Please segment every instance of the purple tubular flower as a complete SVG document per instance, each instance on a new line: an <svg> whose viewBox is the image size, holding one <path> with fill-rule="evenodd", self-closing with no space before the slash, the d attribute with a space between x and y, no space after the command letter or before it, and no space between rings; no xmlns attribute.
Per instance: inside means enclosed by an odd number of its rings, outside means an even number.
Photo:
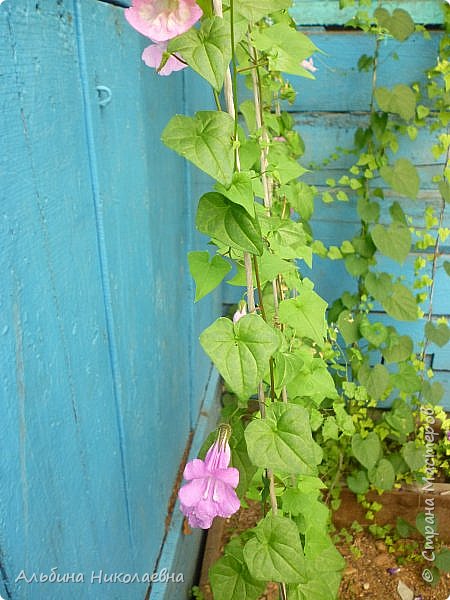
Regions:
<svg viewBox="0 0 450 600"><path fill-rule="evenodd" d="M209 529L215 516L229 517L239 509L240 503L235 491L239 481L239 471L235 468L229 467L230 457L230 451L228 440L231 428L227 425L220 425L218 437L207 453L204 461L200 459L194 459L188 462L183 473L184 478L187 482L180 488L178 495L180 502L180 508L184 515L188 517L189 525L194 528Z"/></svg>
<svg viewBox="0 0 450 600"><path fill-rule="evenodd" d="M394 567L392 568L388 568L387 571L390 575L394 575L398 573L400 570L400 568L398 567Z"/></svg>

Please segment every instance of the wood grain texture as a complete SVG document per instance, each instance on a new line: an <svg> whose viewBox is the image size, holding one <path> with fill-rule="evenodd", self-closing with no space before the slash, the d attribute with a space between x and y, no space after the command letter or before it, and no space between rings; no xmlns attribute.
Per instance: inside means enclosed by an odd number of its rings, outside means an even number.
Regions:
<svg viewBox="0 0 450 600"><path fill-rule="evenodd" d="M46 573L57 564L61 571L88 568L105 536L112 546L105 563L119 556L109 533L121 523L126 527L124 491L120 483L121 468L116 449L119 445L117 430L109 425L116 420L110 398L112 391L93 208L83 121L79 117L82 105L78 74L72 2L52 2L43 13L34 2L23 2L0 12L3 45L1 63L8 78L1 130L6 149L2 156L2 238L1 269L4 279L2 290L2 338L0 367L2 371L2 481L6 481L0 501L3 551L8 579L7 589L15 598L36 598L34 586L13 582L21 569ZM102 440L103 469L93 468L88 456L98 449L84 423L96 423L95 437ZM99 518L97 497L99 488L110 500L110 511L105 519ZM110 475L116 472L119 485ZM66 594L75 593L69 584Z"/></svg>
<svg viewBox="0 0 450 600"><path fill-rule="evenodd" d="M161 145L160 134L171 114L184 111L186 104L185 74L162 79L142 64L139 57L147 41L127 26L120 8L93 0L52 0L46 3L22 0L1 6L0 33L5 43L0 47L1 105L0 135L6 145L0 157L1 239L0 269L4 284L0 290L1 467L2 493L0 500L0 595L19 599L118 598L144 595L147 584L91 583L91 573L151 573L161 548L168 502L189 432L197 422L211 366L205 358L192 359L194 346L199 355L192 289L185 252L192 246L193 212L184 162ZM48 574L56 565L59 573L83 573L85 583L39 584L13 583L21 571ZM218 293L200 306L203 321L211 321L220 313ZM196 557L195 541L188 543L191 569Z"/></svg>
<svg viewBox="0 0 450 600"><path fill-rule="evenodd" d="M212 323L211 314L217 315L222 313L222 288L220 287L215 294L206 297L194 304L194 283L189 275L190 297L192 332L192 344L190 352L191 369L192 401L191 413L194 427L200 408L200 404L205 392L205 379L197 375L208 371L210 364L210 360L201 347L198 339L201 332ZM200 110L214 110L215 106L211 90L206 82L196 73L187 68L183 72L185 79L185 113L191 115ZM212 189L214 182L210 177L195 167L187 163L185 184L189 192L186 202L184 218L194 224L199 199L203 194ZM189 250L202 250L207 249L208 238L198 232L193 225L189 232Z"/></svg>
<svg viewBox="0 0 450 600"><path fill-rule="evenodd" d="M371 94L371 73L358 71L357 62L362 55L373 56L375 49L375 38L357 31L333 32L305 28L303 30L322 52L314 54L314 63L318 69L313 80L288 74L287 79L297 91L297 96L293 105L285 104L284 109L294 112L367 112L370 106ZM385 39L381 44L377 82L378 86L390 87L398 83L411 84L415 82L426 83L425 71L435 64L437 49L442 33L438 31L430 31L430 39L425 39L422 34L415 34L402 43L392 39ZM250 98L250 92L241 84L240 99Z"/></svg>
<svg viewBox="0 0 450 600"><path fill-rule="evenodd" d="M295 0L291 12L296 22L303 25L341 25L346 23L355 13L355 7L351 7L343 10L339 9L339 0ZM430 24L442 23L442 16L441 3L437 0L402 0L390 1L388 0L383 2L383 6L392 11L395 8L402 8L408 11L417 23ZM371 12L376 8L377 2L373 0L370 9L365 9Z"/></svg>
<svg viewBox="0 0 450 600"><path fill-rule="evenodd" d="M283 107L291 112L295 120L297 130L305 142L306 152L299 162L311 170L302 180L316 186L315 213L311 223L315 238L322 240L326 246L337 245L357 234L360 228L355 202L355 195L346 188L350 201L325 204L321 201L321 193L329 188L324 184L329 177L337 181L345 174L355 161L355 155L339 151L336 159L328 160L336 148L351 149L356 128L367 125L371 96L371 74L358 72L357 66L361 54L374 55L374 39L354 31L330 31L304 28L305 32L326 54L316 54L314 60L318 68L315 81L297 77L288 77L299 94L293 105ZM392 191L381 178L374 179L374 184L384 189L385 199L381 204L381 222L389 222L389 205L397 200L412 218L412 225L424 230L424 210L431 205L437 215L441 206L441 197L432 178L443 171L443 159L434 160L430 148L436 143L439 132L431 134L423 129L412 143L407 136L401 138L398 151L390 154L392 161L404 156L416 165L420 178L420 189L417 200L402 198ZM426 82L425 71L435 63L438 44L442 34L438 31L431 31L429 41L416 33L404 43L386 39L381 45L377 85L390 88L398 83ZM314 281L318 292L330 303L347 290L351 292L356 290L356 280L348 274L342 261L331 261L314 257L312 270L301 264L301 272ZM338 19L337 2L305 2L297 0L294 8L298 23L323 25L343 22L342 14ZM450 248L447 241L440 248L441 255L438 261L432 313L436 316L450 315L450 280L443 268L443 262L449 259ZM433 2L397 2L391 4L409 10L418 22L440 23L441 3ZM437 378L446 386L444 405L450 410L450 389L449 385L450 353L449 349L430 346ZM415 254L411 254L402 266L387 258L380 257L379 266L412 283ZM225 285L224 296L227 302L238 302L241 293L236 288ZM412 327L409 323L406 328L418 342L423 338L423 321ZM444 226L450 227L450 215L447 208L444 215ZM249 92L242 87L240 94L243 99L249 97ZM424 302L423 309L428 311L428 304ZM426 271L431 275L430 266Z"/></svg>
<svg viewBox="0 0 450 600"><path fill-rule="evenodd" d="M187 269L186 250L205 248L205 237L192 233L196 203L211 181L161 145L159 135L172 114L211 108L212 98L196 74L186 71L161 79L138 60L147 41L127 26L122 15L126 0L99 2L94 0L6 0L0 8L0 95L2 152L0 156L0 272L4 280L0 290L0 441L0 596L19 600L118 599L143 596L146 584L90 583L91 574L152 572L158 556L172 556L164 547L164 516L190 428L207 433L201 412L211 365L199 346L198 335L220 312L221 298L219 292L193 306L193 285ZM370 97L368 77L355 69L359 55L372 50L360 34L316 32L314 39L328 53L318 58L318 81L294 80L301 93L292 110L308 146L315 149L303 161L321 162L337 144L347 145L364 116ZM401 48L392 41L382 46L381 85L420 78L434 56L438 34L428 43L416 35ZM398 154L410 156L420 169L422 190L413 206L414 221L419 223L424 204L439 202L430 176L442 167L427 154L432 140L424 134L415 150L405 141ZM337 232L346 237L358 226L348 204L318 205L313 226L319 238L332 244ZM332 299L342 286L352 285L341 264L315 260L313 275L325 297ZM298 2L295 8L299 23L339 24L336 2ZM47 574L57 565L59 573L84 573L85 584L28 584L14 581L21 571ZM192 574L199 539L183 538L177 545L178 520L171 541L175 566ZM440 1L400 3L414 9L416 17L426 23L438 22ZM448 314L448 282L440 261L434 307L435 314ZM447 387L450 358L448 349L429 348L437 374ZM327 166L313 181L321 188L327 176L336 176L349 164L348 157ZM409 277L412 256L402 271ZM388 59L394 51L400 55L396 64Z"/></svg>

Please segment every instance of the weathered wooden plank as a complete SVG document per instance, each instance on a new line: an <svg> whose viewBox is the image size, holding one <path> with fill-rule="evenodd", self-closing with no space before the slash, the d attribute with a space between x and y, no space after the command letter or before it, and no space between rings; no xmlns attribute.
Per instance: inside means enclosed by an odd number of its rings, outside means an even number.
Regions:
<svg viewBox="0 0 450 600"><path fill-rule="evenodd" d="M300 25L341 25L347 22L356 12L356 8L352 7L345 9L339 10L339 0L294 0L293 6L290 11L296 21ZM442 12L439 0L404 0L390 1L388 0L382 4L392 11L395 8L402 8L410 12L416 22L426 24L436 24L442 22ZM131 4L130 0L101 0L112 4L125 7ZM372 6L376 8L376 2L374 1Z"/></svg>
<svg viewBox="0 0 450 600"><path fill-rule="evenodd" d="M356 12L356 7L350 7L346 9L340 10L338 0L295 0L291 13L298 24L307 25L341 25L346 23ZM395 8L402 8L410 13L416 22L427 24L434 24L442 22L442 3L438 0L400 0L392 1L386 0L382 5L391 11ZM372 10L378 5L374 0L372 6Z"/></svg>
<svg viewBox="0 0 450 600"><path fill-rule="evenodd" d="M304 29L304 31L324 54L318 53L314 54L314 63L318 69L313 80L292 75L285 76L297 91L297 97L293 104L284 103L283 109L293 112L301 111L308 112L368 112L371 100L372 72L360 72L357 67L358 61L362 55L373 56L375 49L375 38L359 32L321 31ZM415 34L402 43L392 39L385 39L381 44L377 75L377 86L392 87L398 83L411 84L415 82L426 84L426 71L436 63L437 49L442 32L430 31L430 39L424 39L423 34ZM251 97L251 93L242 82L239 91L240 102Z"/></svg>
<svg viewBox="0 0 450 600"><path fill-rule="evenodd" d="M210 361L199 344L198 338L200 334L222 311L222 291L221 287L214 293L193 304L194 294L194 283L189 277L190 295L188 302L192 309L192 344L190 352L192 379L191 410L193 425L198 417L201 402L205 392L205 379L203 375L210 367ZM203 250L208 249L206 236L195 231L195 219L198 202L202 194L212 190L214 182L211 178L192 165L186 163L186 185L188 192L188 196L186 200L186 219L190 222L189 237L189 250ZM185 78L185 113L191 115L200 110L210 110L215 108L213 94L207 83L198 75L190 69L186 69L183 73Z"/></svg>
<svg viewBox="0 0 450 600"><path fill-rule="evenodd" d="M188 198L182 159L163 146L159 139L166 122L172 114L184 112L183 73L167 78L161 77L140 62L140 55L147 42L126 24L121 10L94 2L88 11L84 12L84 24L88 78L100 192L104 205L105 249L108 259L115 341L119 358L120 395L119 402L122 415L130 500L131 523L136 548L135 567L142 572L155 564L164 535L164 525L168 504L190 428L190 400L191 302L186 255L192 218L187 209ZM98 84L111 91L111 101L100 107L94 91ZM96 55L99 39L111 49ZM198 381L206 385L206 372L197 373Z"/></svg>
<svg viewBox="0 0 450 600"><path fill-rule="evenodd" d="M23 599L40 596L37 584L13 583L23 568L29 578L33 572L47 574L57 565L59 573L82 572L89 581L92 569L109 569L129 553L124 493L118 450L120 443L111 396L113 392L94 215L82 109L72 1L53 1L45 4L23 0L13 6L5 4L0 12L2 88L1 95L4 118L0 121L0 134L4 144L1 159L2 250L0 264L4 284L0 292L2 341L0 352L2 418L0 423L2 444L2 492L0 500L1 538L9 582L1 594ZM48 584L40 589L46 597L76 597L81 584ZM117 530L122 534L121 544L117 544ZM95 466L89 457L98 456Z"/></svg>
<svg viewBox="0 0 450 600"><path fill-rule="evenodd" d="M163 568L169 569L174 574L183 574L183 582L155 582L151 589L150 600L169 600L188 597L191 587L196 583L196 579L198 566L194 550L204 538L204 530L194 529L188 534L184 532L183 522L184 517L179 508L179 503L177 499L173 516L164 546L156 568L158 572ZM206 438L216 426L219 417L221 386L220 377L215 369L211 368L210 378L207 382L200 414L196 426L188 459L196 458Z"/></svg>
<svg viewBox="0 0 450 600"><path fill-rule="evenodd" d="M379 201L380 209L380 223L387 223L391 221L389 209L394 201L399 203L402 208L411 218L411 224L418 229L424 229L424 217L426 208L432 208L436 217L438 216L442 207L442 198L437 190L419 190L417 199L413 200L399 195L391 189L384 189L384 201ZM324 203L321 199L321 193L331 190L328 186L318 185L316 188L317 192L315 202L314 222L318 223L322 221L359 224L360 220L356 207L356 193L346 188L337 186L334 190L343 189L347 192L349 198L348 202L336 200L332 203ZM450 219L449 211L446 207L443 217L444 226L448 226ZM437 226L434 226L429 230L433 232L437 230ZM335 236L336 232L329 231L329 236Z"/></svg>
<svg viewBox="0 0 450 600"><path fill-rule="evenodd" d="M10 582L20 571L48 573L57 564L59 572L80 572L85 584L52 585L54 597L117 598L144 590L146 584L91 583L91 574L151 572L164 537L164 523L169 499L190 428L196 421L211 366L192 337L218 313L218 294L195 309L201 317L193 324L192 287L187 270L186 249L194 243L190 236L193 214L182 161L158 142L165 120L185 108L184 73L165 79L143 66L139 59L145 41L125 23L121 10L106 4L56 1L47 6L25 1L12 12L7 5L1 14L4 37L9 43L0 50L3 81L1 103L9 118L0 127L8 149L0 158L3 175L8 172L1 234L8 251L2 255L2 270L8 273L6 293L1 297L5 359L1 364L7 397L19 396L0 425L8 443L8 493L1 507L0 522L9 524L0 537ZM37 591L22 581L17 587L10 583L0 594L17 593L28 599ZM22 470L22 487L13 488L14 476ZM44 464L36 461L36 451L46 457ZM198 359L189 354L196 344ZM18 151L25 159L17 162Z"/></svg>
<svg viewBox="0 0 450 600"><path fill-rule="evenodd" d="M355 155L341 152L336 160L332 160L324 166L324 161L328 160L337 148L351 149L355 132L358 127L363 127L367 122L366 115L343 113L297 113L295 117L297 129L305 143L306 149L305 154L300 158L300 163L307 168L312 164L314 169L303 177L305 181L312 184L319 185L329 178L339 180L355 162ZM442 172L444 164L441 159L436 161L431 154L431 148L437 137L438 133L431 134L425 129L421 129L414 143L411 143L408 137L404 136L399 139L399 151L394 155L390 154L394 161L401 157L405 157L415 164L419 172L420 180L420 186L422 190L436 190L437 186L432 181L433 176ZM375 185L386 188L386 184L379 178L373 180Z"/></svg>
<svg viewBox="0 0 450 600"><path fill-rule="evenodd" d="M322 31L309 34L312 40L325 54L315 53L314 62L318 69L314 80L293 76L287 76L298 93L295 103L288 110L341 112L348 111L368 111L370 106L372 83L372 72L359 72L357 65L361 55L373 56L375 49L375 38L359 32L330 32ZM422 34L415 34L403 43L392 39L385 39L380 46L376 85L390 88L399 83L410 85L416 82L426 84L425 72L436 63L437 49L442 32L430 31L430 39L425 39Z"/></svg>

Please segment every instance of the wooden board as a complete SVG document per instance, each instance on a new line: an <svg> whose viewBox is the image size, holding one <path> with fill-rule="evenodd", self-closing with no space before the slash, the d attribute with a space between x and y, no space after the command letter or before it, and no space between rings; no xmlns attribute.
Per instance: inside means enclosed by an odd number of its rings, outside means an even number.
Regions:
<svg viewBox="0 0 450 600"><path fill-rule="evenodd" d="M193 310L193 289L185 258L188 249L203 242L192 239L193 219L189 179L183 161L160 144L160 134L171 115L186 110L185 73L162 79L139 60L146 41L125 23L122 9L96 0L51 0L46 3L22 0L2 5L0 15L1 108L0 135L6 145L0 157L1 239L0 269L4 283L0 291L1 457L2 494L0 500L0 594L5 598L122 598L127 595L145 596L146 583L111 581L114 574L152 573L164 539L168 505L191 428L196 427L210 374L210 364L198 348L199 312L203 327L220 313L218 293ZM20 574L49 576L55 566L59 575L77 573L84 578L77 583L27 583ZM190 563L186 560L186 573L193 573L199 540L188 541ZM100 570L107 579L99 582Z"/></svg>
<svg viewBox="0 0 450 600"><path fill-rule="evenodd" d="M355 7L350 7L343 10L339 9L339 0L295 0L291 12L296 22L302 25L342 25L352 18L355 13ZM388 0L383 2L383 6L391 11L396 8L402 8L410 13L416 23L431 24L442 23L442 14L441 3L437 0L402 0L392 1ZM377 2L373 0L370 8L364 7L362 8L370 13L377 7Z"/></svg>

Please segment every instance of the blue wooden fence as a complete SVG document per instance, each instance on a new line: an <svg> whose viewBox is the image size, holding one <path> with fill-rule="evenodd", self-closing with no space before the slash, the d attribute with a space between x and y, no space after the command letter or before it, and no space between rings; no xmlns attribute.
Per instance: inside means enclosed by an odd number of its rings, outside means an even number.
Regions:
<svg viewBox="0 0 450 600"><path fill-rule="evenodd" d="M315 63L318 68L315 81L294 77L289 78L298 92L297 99L291 109L299 131L305 142L306 151L300 162L306 167L312 162L320 166L337 147L352 148L355 130L366 123L370 104L372 74L358 71L357 64L361 55L373 56L375 43L374 37L350 30L340 30L334 25L342 25L355 9L339 11L339 2L296 0L293 12L298 22L307 24L306 32L325 54L315 56ZM403 43L391 39L383 42L380 51L377 85L390 87L398 83L426 82L425 70L435 65L437 48L441 34L438 24L442 21L442 4L437 0L417 2L382 2L387 7L400 6L410 11L416 21L428 25L431 39L427 40L420 34L415 34ZM320 193L328 189L325 182L329 177L337 181L351 168L355 156L343 154L338 160L332 161L325 167L304 176L302 180L318 188L314 216L311 222L315 237L323 241L326 246L335 245L339 247L344 239L351 239L360 229L355 196L348 202L335 202L331 205L320 202ZM388 207L396 199L413 218L413 225L423 229L425 208L432 205L439 214L441 197L432 176L443 172L443 158L437 161L432 158L431 148L437 141L438 134L421 131L416 141L401 140L398 156L406 156L416 165L420 175L420 191L416 201L399 197L380 179L376 184L384 188L386 197L390 201L381 211L389 220ZM346 290L355 293L357 286L357 280L349 275L343 262L314 257L313 270L302 266L303 273L315 282L318 293L331 303ZM450 279L443 269L443 262L449 259L450 248L448 239L441 247L437 266L433 304L433 318L450 315ZM450 411L450 344L442 348L430 343L427 349L427 359L434 369L434 381L440 381L446 390L441 404ZM412 282L415 256L412 252L402 267L385 257L380 262L381 267ZM399 331L410 335L418 341L423 339L423 322L395 323ZM232 303L238 299L236 287L225 286L225 299ZM389 321L381 306L374 306L378 310L377 319ZM444 216L444 227L450 227L450 214L447 206ZM250 93L242 90L243 95Z"/></svg>
<svg viewBox="0 0 450 600"><path fill-rule="evenodd" d="M193 293L185 253L203 242L192 234L195 201L205 188L205 178L158 142L162 129L171 115L209 107L199 77L186 71L161 79L139 62L145 41L123 21L123 0L108 3L95 0L7 0L0 6L0 138L3 144L0 156L0 272L3 280L0 289L0 596L17 600L144 599L147 583L124 583L124 576L157 572L164 568L184 576L184 584L155 582L151 598L184 599L193 576L200 534L182 535L180 515L176 512L169 528L166 519L182 456L193 431L192 455L214 423L216 378L197 343L198 333L220 313L222 300L231 299L227 291L192 306ZM317 44L330 54L319 60L318 82L298 81L299 100L293 109L301 131L317 162L338 143L348 141L367 108L368 80L355 69L359 55L368 52L362 35L327 31L315 26L343 22L335 1L297 1L295 12L298 22L313 26ZM325 242L333 243L336 220L346 233L356 227L350 206L319 209L314 226ZM402 67L413 77L433 60L435 41L425 46L417 37L398 49ZM351 283L335 263L333 277L319 259L315 265L319 289L329 300ZM403 3L428 23L440 22L439 0ZM421 202L435 202L436 195L429 181L429 172L435 169L422 154L414 159L423 166ZM441 279L435 309L448 314L448 283ZM24 580L49 576L74 574L77 581L60 582ZM443 382L448 381L448 353L436 354ZM379 75L387 85L395 80L394 70ZM424 204L417 202L418 217Z"/></svg>
<svg viewBox="0 0 450 600"><path fill-rule="evenodd" d="M172 113L188 111L185 74L161 79L139 61L145 41L125 23L122 9L96 0L10 1L0 7L1 156L0 351L1 408L1 488L0 501L1 595L6 598L59 600L64 598L144 598L147 584L100 583L97 575L152 573L161 550L169 501L190 431L195 429L210 377L210 366L196 343L199 331L220 312L219 298L204 300L199 308L192 308L192 289L185 253L194 246L189 174L182 160L159 143L160 133ZM83 575L85 583L27 583L21 573L49 575L56 566L60 575L74 573ZM184 577L188 579L195 557L185 561Z"/></svg>

